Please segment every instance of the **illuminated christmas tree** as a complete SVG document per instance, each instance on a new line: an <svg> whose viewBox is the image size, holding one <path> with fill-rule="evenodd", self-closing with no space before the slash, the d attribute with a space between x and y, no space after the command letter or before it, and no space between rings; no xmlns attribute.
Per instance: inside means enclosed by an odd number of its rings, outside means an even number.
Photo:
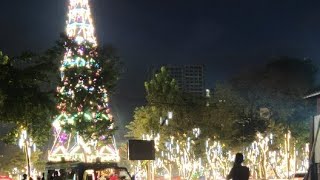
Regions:
<svg viewBox="0 0 320 180"><path fill-rule="evenodd" d="M97 43L94 34L94 29L88 0L70 0L66 31L67 37L64 45L65 51L64 59L61 62L61 82L57 88L58 100L57 107L60 113L53 122L55 140L52 148L49 152L49 161L60 161L62 158L66 160L92 162L98 158L102 161L115 161L119 160L119 154L117 150L113 136L114 129L113 126L113 118L110 113L107 90L105 87L106 81L104 74L103 63L97 52Z"/></svg>

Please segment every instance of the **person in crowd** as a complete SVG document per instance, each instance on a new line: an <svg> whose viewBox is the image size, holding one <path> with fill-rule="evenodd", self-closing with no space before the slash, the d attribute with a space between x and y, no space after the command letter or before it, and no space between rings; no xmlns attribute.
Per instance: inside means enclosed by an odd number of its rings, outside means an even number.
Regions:
<svg viewBox="0 0 320 180"><path fill-rule="evenodd" d="M60 180L59 173L58 171L54 171L54 173L53 180Z"/></svg>
<svg viewBox="0 0 320 180"><path fill-rule="evenodd" d="M227 180L231 179L234 180L248 180L250 175L250 171L248 167L244 166L242 166L242 162L244 161L244 157L242 153L237 153L235 157L235 160L234 165L229 173L227 177Z"/></svg>
<svg viewBox="0 0 320 180"><path fill-rule="evenodd" d="M110 177L109 180L119 180L119 170L117 169L113 169L113 172Z"/></svg>
<svg viewBox="0 0 320 180"><path fill-rule="evenodd" d="M42 177L41 180L45 180L45 173L42 173Z"/></svg>

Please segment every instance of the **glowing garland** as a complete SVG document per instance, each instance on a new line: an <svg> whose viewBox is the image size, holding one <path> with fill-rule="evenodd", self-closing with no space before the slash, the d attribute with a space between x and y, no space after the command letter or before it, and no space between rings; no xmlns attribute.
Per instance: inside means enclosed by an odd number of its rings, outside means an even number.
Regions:
<svg viewBox="0 0 320 180"><path fill-rule="evenodd" d="M113 127L113 118L110 112L108 101L109 101L107 91L103 84L102 69L100 62L97 61L98 55L96 51L97 42L94 33L94 29L88 0L70 0L68 17L66 31L68 39L65 43L65 53L64 58L61 62L60 73L61 71L61 84L57 87L58 99L57 109L60 111L60 115L55 119L53 123L55 139L54 144L49 154L49 161L59 161L62 157L66 160L95 161L97 157L104 161L119 161L119 154L115 144L114 138L111 138L112 144L106 144L107 136L103 133L112 131ZM86 139L78 134L80 133L67 133L66 128L72 130L80 130L83 135L86 135Z"/></svg>
<svg viewBox="0 0 320 180"><path fill-rule="evenodd" d="M220 141L215 141L210 139L206 139L204 148L205 152L205 159L197 158L194 154L195 143L193 139L199 135L200 130L194 128L193 132L193 136L186 136L182 139L178 140L172 136L160 144L161 138L160 134L152 135L143 135L142 139L149 140L153 139L155 142L155 148L158 154L155 161L152 164L153 171L155 172L155 176L163 176L167 179L169 179L173 176L181 176L182 179L187 179L193 176L204 176L209 179L224 179L229 172L233 164L234 158L234 153L225 147ZM274 141L274 136L272 133L266 134L257 133L256 138L249 146L244 148L245 161L244 164L250 168L252 178L276 178L277 175L280 178L286 178L296 172L307 172L308 164L309 147L307 143L303 149L296 149L291 138L290 131L282 137L277 137L286 140L276 149L272 149ZM143 169L141 163L139 162L134 167L140 178L146 177L147 171ZM158 146L164 146L166 150L160 150ZM288 150L289 146L290 157L288 162ZM264 174L262 174L261 169L264 169ZM287 144L292 144L292 146L285 145ZM266 161L262 162L264 158Z"/></svg>

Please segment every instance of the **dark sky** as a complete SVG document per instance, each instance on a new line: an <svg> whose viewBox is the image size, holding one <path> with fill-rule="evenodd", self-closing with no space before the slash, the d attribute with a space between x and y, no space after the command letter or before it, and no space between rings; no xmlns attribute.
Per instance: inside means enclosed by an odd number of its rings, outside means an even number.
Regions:
<svg viewBox="0 0 320 180"><path fill-rule="evenodd" d="M191 64L200 63L206 65L206 73L207 87L213 87L216 80L222 80L247 67L265 63L269 57L280 55L312 58L318 65L320 44L320 1L311 0L165 0L91 0L92 9L96 26L96 33L100 44L111 44L117 48L120 55L128 71L122 76L113 103L125 120L131 112L130 107L139 105L143 99L144 88L142 83L145 79L148 66L167 63L176 64ZM58 39L59 33L64 31L67 0L1 0L0 21L0 49L11 55L16 55L22 51L27 49L40 52L53 45L54 41Z"/></svg>

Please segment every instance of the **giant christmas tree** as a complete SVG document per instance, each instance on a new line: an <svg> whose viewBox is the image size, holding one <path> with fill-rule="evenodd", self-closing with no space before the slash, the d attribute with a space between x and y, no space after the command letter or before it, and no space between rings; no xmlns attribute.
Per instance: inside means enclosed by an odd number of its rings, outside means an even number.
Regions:
<svg viewBox="0 0 320 180"><path fill-rule="evenodd" d="M59 161L62 159L70 161L78 161L93 162L98 158L102 161L115 161L119 160L119 156L113 136L113 119L109 108L107 91L104 85L107 83L104 74L103 63L97 52L97 43L94 34L94 29L88 0L70 0L69 5L68 17L66 31L67 37L64 45L65 53L63 60L61 62L61 82L57 88L58 100L57 107L60 113L53 122L54 132L54 141L53 146L49 153L48 157L50 161Z"/></svg>

